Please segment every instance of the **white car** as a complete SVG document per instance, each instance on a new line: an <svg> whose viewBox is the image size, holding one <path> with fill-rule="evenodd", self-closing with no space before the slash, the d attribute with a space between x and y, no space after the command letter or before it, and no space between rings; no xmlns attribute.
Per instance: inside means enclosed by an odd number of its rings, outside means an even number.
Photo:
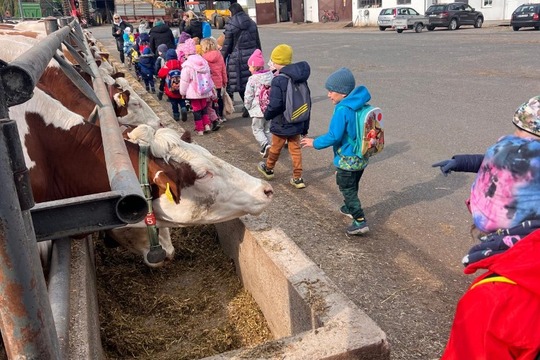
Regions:
<svg viewBox="0 0 540 360"><path fill-rule="evenodd" d="M398 16L405 18L417 16L422 16L416 10L410 7L394 7L382 9L378 17L377 23L379 27L379 30L383 31L388 28L392 28L394 19Z"/></svg>

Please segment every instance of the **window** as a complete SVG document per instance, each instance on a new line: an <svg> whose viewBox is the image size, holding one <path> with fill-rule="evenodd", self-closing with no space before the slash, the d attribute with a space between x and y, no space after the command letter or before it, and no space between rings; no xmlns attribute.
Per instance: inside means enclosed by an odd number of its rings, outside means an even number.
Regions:
<svg viewBox="0 0 540 360"><path fill-rule="evenodd" d="M382 3L382 0L359 0L358 5L359 8L374 8L381 7Z"/></svg>
<svg viewBox="0 0 540 360"><path fill-rule="evenodd" d="M492 7L492 4L493 0L483 0L483 7Z"/></svg>
<svg viewBox="0 0 540 360"><path fill-rule="evenodd" d="M397 0L397 5L409 5L411 4L411 0Z"/></svg>

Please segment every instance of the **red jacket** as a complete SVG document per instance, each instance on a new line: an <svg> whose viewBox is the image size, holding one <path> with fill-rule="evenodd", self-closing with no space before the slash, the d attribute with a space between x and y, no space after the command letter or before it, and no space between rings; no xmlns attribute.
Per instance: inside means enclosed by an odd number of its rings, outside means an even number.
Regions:
<svg viewBox="0 0 540 360"><path fill-rule="evenodd" d="M165 80L168 74L169 70L181 70L181 62L178 60L174 59L172 60L168 60L164 65L158 72L158 77ZM181 99L183 97L178 93L174 93L170 91L167 85L167 83L165 83L165 85L164 89L165 93L168 97L177 99Z"/></svg>
<svg viewBox="0 0 540 360"><path fill-rule="evenodd" d="M465 359L484 360L533 360L540 352L540 229L524 238L505 252L471 264L465 269L465 273L471 274L480 269L488 269L486 273L478 277L459 301L447 346L441 360L461 360ZM500 275L514 283L495 281L493 275Z"/></svg>
<svg viewBox="0 0 540 360"><path fill-rule="evenodd" d="M218 50L212 50L207 52L202 55L204 59L208 62L210 69L212 81L213 81L215 88L219 89L224 87L227 83L227 73L225 63L221 54Z"/></svg>

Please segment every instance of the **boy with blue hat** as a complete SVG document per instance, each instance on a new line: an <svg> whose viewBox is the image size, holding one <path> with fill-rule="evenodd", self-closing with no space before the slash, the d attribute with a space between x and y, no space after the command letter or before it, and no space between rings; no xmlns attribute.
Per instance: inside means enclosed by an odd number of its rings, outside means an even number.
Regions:
<svg viewBox="0 0 540 360"><path fill-rule="evenodd" d="M356 124L356 111L365 105L371 98L369 91L363 86L356 87L354 75L348 68L341 68L330 75L327 80L325 86L328 91L328 97L336 107L330 122L328 132L314 139L306 137L301 140L301 146L306 147L312 147L319 150L332 146L334 151L334 158L333 163L336 168L336 182L344 198L344 204L340 209L341 213L353 219L352 224L345 230L348 235L361 235L367 233L369 230L358 194L360 180L368 163L368 159L356 155L353 148L357 133Z"/></svg>

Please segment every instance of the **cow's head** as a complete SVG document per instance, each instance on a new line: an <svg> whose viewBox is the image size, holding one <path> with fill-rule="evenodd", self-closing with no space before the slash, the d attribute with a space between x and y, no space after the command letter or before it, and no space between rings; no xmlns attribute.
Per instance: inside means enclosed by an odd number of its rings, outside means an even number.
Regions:
<svg viewBox="0 0 540 360"><path fill-rule="evenodd" d="M182 141L179 134L172 129L164 128L156 130L154 139L151 143L152 153L159 158L163 158L173 168L168 168L155 161L150 171L156 188L154 204L154 208L159 226L186 226L198 224L208 224L221 222L240 217L247 214L258 215L269 205L273 196L273 189L267 182L252 176L224 161L214 156L208 151L200 146Z"/></svg>

